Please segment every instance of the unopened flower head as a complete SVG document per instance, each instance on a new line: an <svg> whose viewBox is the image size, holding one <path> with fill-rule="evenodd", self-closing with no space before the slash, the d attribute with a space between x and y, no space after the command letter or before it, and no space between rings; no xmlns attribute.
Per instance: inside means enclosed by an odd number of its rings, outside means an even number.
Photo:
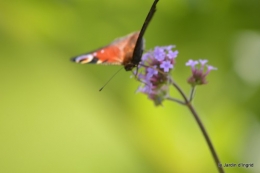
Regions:
<svg viewBox="0 0 260 173"><path fill-rule="evenodd" d="M218 69L210 65L207 65L208 60L198 60L200 61L189 60L186 64L186 66L190 66L191 67L192 75L193 76L189 77L188 82L190 84L193 86L207 84L206 77L209 73L212 70L216 70ZM206 71L205 69L206 67Z"/></svg>
<svg viewBox="0 0 260 173"><path fill-rule="evenodd" d="M177 50L173 51L171 50L175 47L171 45L170 46L156 47L155 48L155 49L150 51L143 55L142 60L139 66L140 71L142 71L138 74L138 78L141 82L141 87L140 85L137 91L137 92L141 92L148 95L148 99L149 98L154 101L155 105L161 105L162 101L168 96L169 88L169 80L168 76L171 71L174 67L175 63L175 59L178 55L178 51Z"/></svg>

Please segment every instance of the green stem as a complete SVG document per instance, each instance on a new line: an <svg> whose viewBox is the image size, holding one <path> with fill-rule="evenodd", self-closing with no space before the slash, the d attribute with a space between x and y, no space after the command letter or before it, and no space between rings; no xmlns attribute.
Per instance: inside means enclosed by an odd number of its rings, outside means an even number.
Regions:
<svg viewBox="0 0 260 173"><path fill-rule="evenodd" d="M197 87L193 86L192 87L190 95L189 102L192 102L193 99L195 94L195 88Z"/></svg>

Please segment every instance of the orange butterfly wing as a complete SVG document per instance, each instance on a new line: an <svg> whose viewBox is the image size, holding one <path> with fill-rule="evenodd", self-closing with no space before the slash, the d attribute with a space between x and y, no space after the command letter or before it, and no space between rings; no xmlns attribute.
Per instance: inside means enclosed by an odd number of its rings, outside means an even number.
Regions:
<svg viewBox="0 0 260 173"><path fill-rule="evenodd" d="M117 39L107 46L106 46L95 51L94 51L74 57L72 60L73 61L77 63L86 64L86 63L103 64L120 65L124 65L130 62L132 58L136 42L139 35L139 32L133 32L135 33L127 34L129 35Z"/></svg>

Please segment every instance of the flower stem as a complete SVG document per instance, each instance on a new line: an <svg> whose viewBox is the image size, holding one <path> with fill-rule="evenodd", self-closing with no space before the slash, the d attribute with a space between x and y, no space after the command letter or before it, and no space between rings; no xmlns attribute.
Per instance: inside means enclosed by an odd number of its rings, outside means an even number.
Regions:
<svg viewBox="0 0 260 173"><path fill-rule="evenodd" d="M168 97L165 98L168 100L173 101L183 105L186 105L186 103L182 101L168 96Z"/></svg>
<svg viewBox="0 0 260 173"><path fill-rule="evenodd" d="M205 138L209 148L210 148L210 150L215 161L215 163L218 169L219 173L224 173L224 171L223 167L219 166L220 165L220 161L215 150L207 132L202 122L194 108L191 103L187 103L187 106L192 113L202 132Z"/></svg>
<svg viewBox="0 0 260 173"><path fill-rule="evenodd" d="M222 166L219 166L221 162L220 161L215 150L207 132L199 116L195 110L193 106L184 93L181 89L173 80L174 79L170 79L170 81L173 85L179 92L182 96L187 106L191 112L194 117L196 121L199 126L200 130L201 130L209 148L213 157L219 173L224 173L224 170Z"/></svg>
<svg viewBox="0 0 260 173"><path fill-rule="evenodd" d="M193 86L192 86L190 95L189 102L192 102L193 99L195 94L195 88L197 87Z"/></svg>

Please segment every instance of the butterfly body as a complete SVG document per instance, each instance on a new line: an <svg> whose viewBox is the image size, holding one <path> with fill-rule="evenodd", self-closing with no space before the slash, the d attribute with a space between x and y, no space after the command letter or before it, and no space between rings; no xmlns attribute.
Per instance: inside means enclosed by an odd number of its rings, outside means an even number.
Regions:
<svg viewBox="0 0 260 173"><path fill-rule="evenodd" d="M107 46L101 48L91 52L77 56L73 58L72 59L73 62L84 64L88 63L97 64L123 65L126 71L129 71L138 66L141 60L142 55L144 47L143 35L156 10L156 5L159 0L154 0L154 1L140 31L131 33L126 36L117 39Z"/></svg>

